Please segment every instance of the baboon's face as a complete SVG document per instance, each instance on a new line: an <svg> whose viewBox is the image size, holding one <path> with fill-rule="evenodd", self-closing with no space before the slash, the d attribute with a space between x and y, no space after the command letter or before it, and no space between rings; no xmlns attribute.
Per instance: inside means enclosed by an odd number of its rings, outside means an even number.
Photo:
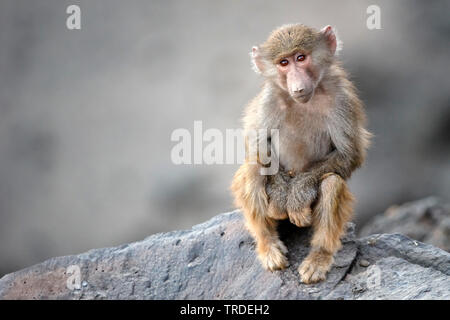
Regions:
<svg viewBox="0 0 450 320"><path fill-rule="evenodd" d="M312 98L320 73L317 67L314 66L311 55L305 53L299 52L290 56L282 58L276 65L278 76L277 82L280 87L288 92L292 98L296 101L304 103L308 102Z"/></svg>
<svg viewBox="0 0 450 320"><path fill-rule="evenodd" d="M308 102L313 96L316 88L320 82L323 74L326 69L331 63L336 51L338 42L335 34L330 25L319 31L307 27L302 25L287 25L276 30L272 33L266 42L259 47L255 46L252 50L252 58L255 71L261 74L268 80L274 83L287 92L296 101L302 103Z"/></svg>

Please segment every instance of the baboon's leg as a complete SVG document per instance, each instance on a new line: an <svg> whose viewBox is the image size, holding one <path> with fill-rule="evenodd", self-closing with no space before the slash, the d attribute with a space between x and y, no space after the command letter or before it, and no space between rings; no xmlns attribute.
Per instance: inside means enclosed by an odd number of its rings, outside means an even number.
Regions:
<svg viewBox="0 0 450 320"><path fill-rule="evenodd" d="M278 222L267 215L269 206L265 189L266 180L265 177L260 175L258 167L245 162L239 169L235 175L231 188L236 200L236 205L242 209L246 221L246 225L256 242L256 247L258 256L264 267L269 270L283 269L289 265L285 255L287 251L286 247L279 238L276 228Z"/></svg>
<svg viewBox="0 0 450 320"><path fill-rule="evenodd" d="M338 175L329 173L323 176L320 187L318 201L313 213L313 234L310 252L298 269L303 283L314 283L325 279L327 273L330 269L333 262L333 257L336 251L340 249L341 245L340 237L345 233L346 223L351 219L353 210L352 208L354 200L352 195L349 191L345 181Z"/></svg>
<svg viewBox="0 0 450 320"><path fill-rule="evenodd" d="M247 227L255 239L257 252L259 258L264 268L271 271L279 269L285 269L288 265L288 261L285 255L287 253L287 249L281 240L280 240L276 229L277 225L277 221L267 216L263 216L258 213L254 214L246 214Z"/></svg>

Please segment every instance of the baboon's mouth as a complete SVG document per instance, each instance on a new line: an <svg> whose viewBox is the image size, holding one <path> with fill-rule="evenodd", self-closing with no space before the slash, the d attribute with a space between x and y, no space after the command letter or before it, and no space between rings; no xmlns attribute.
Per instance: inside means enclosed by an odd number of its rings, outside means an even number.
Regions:
<svg viewBox="0 0 450 320"><path fill-rule="evenodd" d="M311 99L312 95L311 93L307 94L297 95L292 95L292 98L297 101L304 103L308 102Z"/></svg>

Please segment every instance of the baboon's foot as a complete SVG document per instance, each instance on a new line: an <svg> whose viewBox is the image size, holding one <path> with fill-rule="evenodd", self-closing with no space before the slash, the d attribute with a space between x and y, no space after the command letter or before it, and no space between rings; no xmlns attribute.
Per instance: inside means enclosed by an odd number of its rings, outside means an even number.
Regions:
<svg viewBox="0 0 450 320"><path fill-rule="evenodd" d="M262 264L265 269L271 271L280 270L284 269L290 265L286 257L287 249L281 240L276 241L271 243L264 246L258 247L258 255L260 260Z"/></svg>
<svg viewBox="0 0 450 320"><path fill-rule="evenodd" d="M309 253L309 254L299 267L298 271L300 275L302 283L309 284L319 282L325 280L328 272L331 268L333 261L333 255L329 253L322 251L313 251Z"/></svg>

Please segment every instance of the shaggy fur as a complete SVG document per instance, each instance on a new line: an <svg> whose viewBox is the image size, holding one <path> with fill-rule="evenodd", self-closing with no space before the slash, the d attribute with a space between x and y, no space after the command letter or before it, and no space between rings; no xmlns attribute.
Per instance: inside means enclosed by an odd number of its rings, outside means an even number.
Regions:
<svg viewBox="0 0 450 320"><path fill-rule="evenodd" d="M364 110L353 85L335 56L339 41L330 26L320 31L301 25L288 25L275 30L259 48L255 47L252 55L255 66L265 79L263 89L246 107L244 119L244 132L262 129L279 129L279 141L271 141L279 152L280 171L272 176L261 175L261 165L248 159L236 172L231 187L236 206L243 210L247 227L255 239L257 252L262 265L270 271L287 267L286 248L279 238L276 229L278 220L288 219L298 227L311 226L314 231L311 243L311 252L298 269L303 282L310 283L324 280L333 262L333 256L341 245L340 238L344 234L346 222L352 218L353 198L347 187L346 181L355 169L361 166L365 158L370 136L365 127L366 120ZM279 59L300 52L308 55L308 62L295 68L307 68L307 79L313 82L313 94L309 100L300 102L292 97L286 88L286 77L277 65Z"/></svg>

